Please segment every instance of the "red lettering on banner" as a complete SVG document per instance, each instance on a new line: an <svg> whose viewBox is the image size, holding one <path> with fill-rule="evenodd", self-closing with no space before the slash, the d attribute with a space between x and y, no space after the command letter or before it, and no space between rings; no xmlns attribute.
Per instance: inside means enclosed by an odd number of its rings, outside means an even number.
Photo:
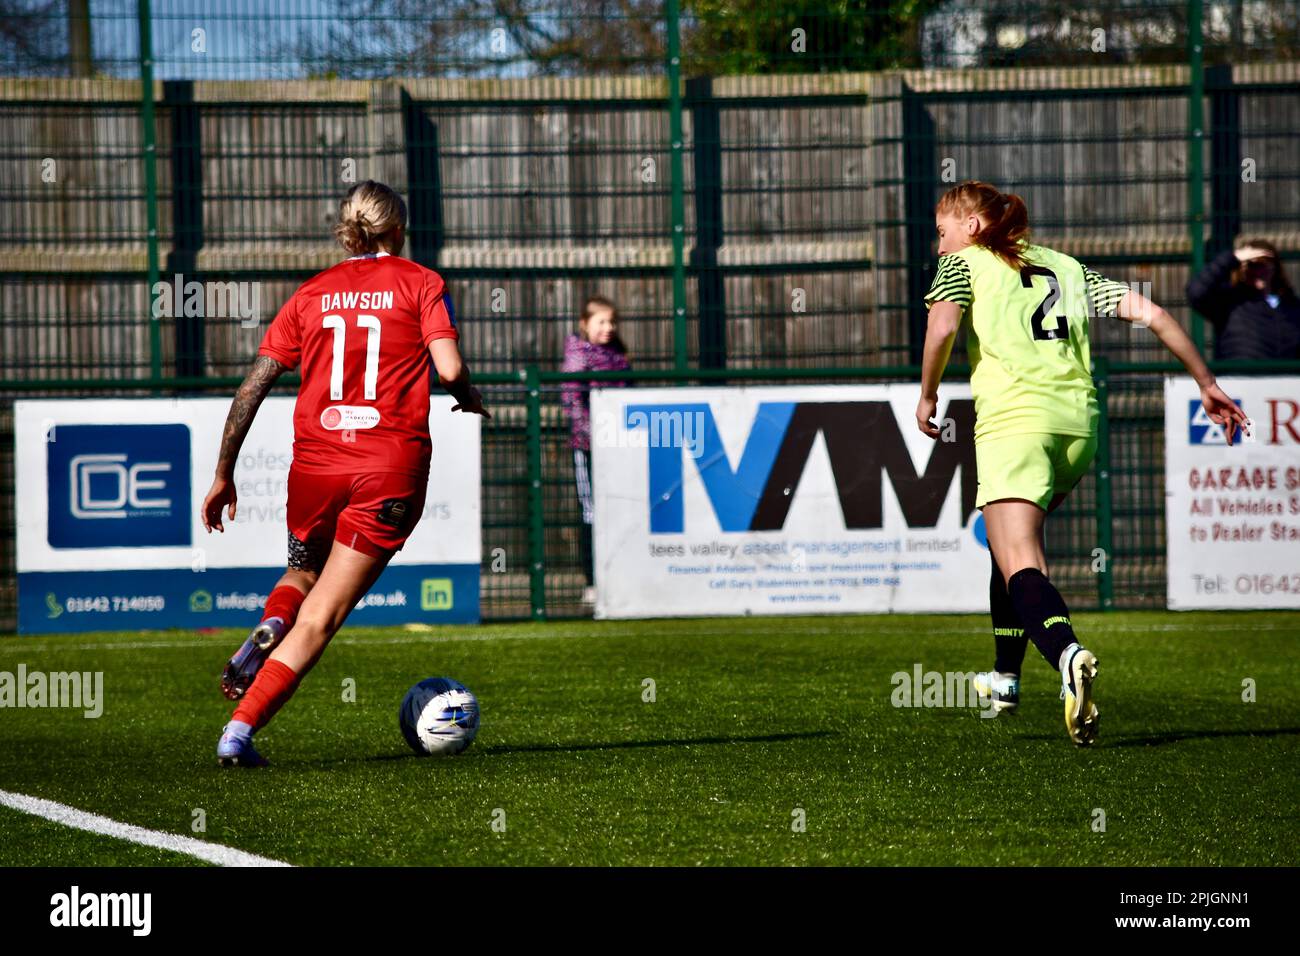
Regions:
<svg viewBox="0 0 1300 956"><path fill-rule="evenodd" d="M1189 483L1192 489L1225 490L1276 490L1278 486L1277 466L1268 467L1204 469L1203 473L1193 469L1189 474ZM1287 482L1291 482L1291 476L1288 471Z"/></svg>
<svg viewBox="0 0 1300 956"><path fill-rule="evenodd" d="M1212 540L1221 541L1257 541L1262 539L1264 534L1264 528L1246 523L1235 525L1226 525L1216 521L1211 528Z"/></svg>
<svg viewBox="0 0 1300 956"><path fill-rule="evenodd" d="M1300 404L1293 400L1287 399L1267 399L1271 416L1271 436L1268 444L1280 444L1279 437L1279 427L1285 428L1290 435L1293 442L1300 443L1300 434L1292 423L1300 416ZM1289 414L1284 421L1280 419L1279 406L1284 404L1289 407Z"/></svg>

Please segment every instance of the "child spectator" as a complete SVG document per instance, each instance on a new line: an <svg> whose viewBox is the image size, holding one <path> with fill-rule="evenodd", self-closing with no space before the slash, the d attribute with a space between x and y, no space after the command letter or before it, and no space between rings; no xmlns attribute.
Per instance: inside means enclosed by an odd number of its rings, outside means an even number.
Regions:
<svg viewBox="0 0 1300 956"><path fill-rule="evenodd" d="M591 476L591 451L590 388L604 385L625 386L625 381L609 382L575 381L564 383L561 397L562 405L570 424L570 446L573 452L576 488L582 515L579 544L586 585L582 602L592 604L595 600L592 542L593 500ZM602 296L592 296L583 304L578 333L567 336L562 369L566 372L621 370L630 369L625 346L618 333L618 312L613 302Z"/></svg>

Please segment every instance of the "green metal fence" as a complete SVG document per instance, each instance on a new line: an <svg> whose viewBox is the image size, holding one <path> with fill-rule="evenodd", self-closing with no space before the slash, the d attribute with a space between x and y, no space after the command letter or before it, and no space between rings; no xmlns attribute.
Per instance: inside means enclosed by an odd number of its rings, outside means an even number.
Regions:
<svg viewBox="0 0 1300 956"><path fill-rule="evenodd" d="M1142 3L741 0L522 2L294 0L271 9L247 2L16 2L0 42L0 256L0 628L11 626L14 606L12 398L23 396L225 394L239 380L270 317L300 281L336 260L327 232L339 195L356 179L383 178L407 194L412 214L407 255L441 271L455 292L468 355L497 414L484 430L484 614L494 617L583 614L578 519L558 397L561 348L585 296L599 292L618 301L638 383L915 380L934 254L932 204L954 180L983 177L1026 196L1037 236L1120 280L1143 283L1212 351L1212 329L1187 309L1182 288L1192 271L1244 233L1273 239L1294 271L1300 247L1300 1ZM1108 412L1098 467L1053 525L1049 544L1072 600L1086 606L1144 606L1164 601L1159 345L1143 330L1097 321L1092 336ZM222 316L152 315L156 281L252 282L260 293L260 325ZM1091 572L1094 547L1114 556L1106 574Z"/></svg>

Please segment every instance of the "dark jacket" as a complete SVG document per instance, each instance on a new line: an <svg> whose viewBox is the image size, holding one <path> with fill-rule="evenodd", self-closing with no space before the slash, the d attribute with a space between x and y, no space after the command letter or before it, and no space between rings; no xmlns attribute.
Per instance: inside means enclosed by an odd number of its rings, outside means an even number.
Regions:
<svg viewBox="0 0 1300 956"><path fill-rule="evenodd" d="M1283 293L1276 309L1270 306L1261 292L1249 285L1231 285L1231 274L1239 265L1232 251L1226 251L1217 257L1186 285L1189 304L1213 324L1215 331L1215 354L1217 359L1300 359L1300 300L1295 295Z"/></svg>

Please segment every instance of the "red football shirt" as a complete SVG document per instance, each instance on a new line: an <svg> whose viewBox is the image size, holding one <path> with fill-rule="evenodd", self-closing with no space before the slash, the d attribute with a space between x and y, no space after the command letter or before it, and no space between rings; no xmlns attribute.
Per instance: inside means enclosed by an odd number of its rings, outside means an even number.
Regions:
<svg viewBox="0 0 1300 956"><path fill-rule="evenodd" d="M291 369L301 366L301 383L294 412L294 468L300 472L340 474L391 472L419 475L427 473L432 448L428 428L431 361L427 345L436 338L459 339L452 306L440 275L409 260L383 254L350 258L306 281L281 309L268 330L259 351Z"/></svg>

